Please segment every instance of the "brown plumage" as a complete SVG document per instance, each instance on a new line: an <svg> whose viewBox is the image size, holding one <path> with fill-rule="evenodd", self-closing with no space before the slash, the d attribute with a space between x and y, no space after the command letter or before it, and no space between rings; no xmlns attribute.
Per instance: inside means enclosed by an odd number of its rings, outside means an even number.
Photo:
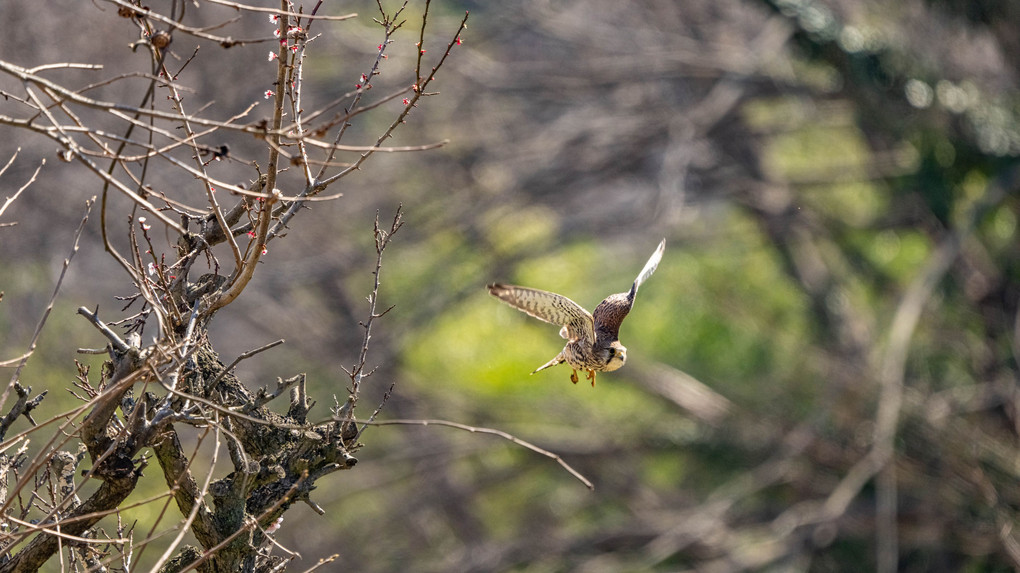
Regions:
<svg viewBox="0 0 1020 573"><path fill-rule="evenodd" d="M595 386L596 371L616 371L626 363L626 349L618 340L620 325L631 309L638 289L654 272L663 255L665 244L664 238L635 280L629 292L614 294L604 300L590 313L567 297L551 292L512 285L494 284L488 286L490 294L533 317L562 327L560 333L568 342L558 355L532 373L565 362L572 368L571 382L578 383L577 370L587 371L587 379Z"/></svg>

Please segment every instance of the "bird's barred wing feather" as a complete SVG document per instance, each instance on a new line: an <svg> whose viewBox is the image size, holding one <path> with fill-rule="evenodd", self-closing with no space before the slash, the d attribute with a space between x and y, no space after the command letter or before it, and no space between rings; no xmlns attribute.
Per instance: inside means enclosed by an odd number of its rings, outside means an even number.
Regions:
<svg viewBox="0 0 1020 573"><path fill-rule="evenodd" d="M610 295L596 307L593 313L595 328L600 339L614 340L618 338L620 325L629 313L633 305L636 294L641 284L653 274L662 258L665 247L665 239L663 239L646 263L634 282L629 292Z"/></svg>
<svg viewBox="0 0 1020 573"><path fill-rule="evenodd" d="M490 293L506 303L538 319L557 325L566 327L568 338L573 340L580 339L595 341L593 316L582 307L568 298L551 292L512 285L494 284L487 286Z"/></svg>

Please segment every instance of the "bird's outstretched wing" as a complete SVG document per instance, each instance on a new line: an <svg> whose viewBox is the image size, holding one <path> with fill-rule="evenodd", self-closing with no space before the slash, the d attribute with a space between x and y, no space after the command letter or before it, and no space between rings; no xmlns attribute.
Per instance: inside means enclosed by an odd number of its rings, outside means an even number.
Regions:
<svg viewBox="0 0 1020 573"><path fill-rule="evenodd" d="M564 337L573 340L582 339L594 342L594 323L592 315L582 307L568 298L551 292L512 285L493 284L488 286L490 294L533 317L565 328L566 332Z"/></svg>
<svg viewBox="0 0 1020 573"><path fill-rule="evenodd" d="M666 244L665 239L663 239L658 246L656 250L651 256L635 280L629 293L628 298L632 303L637 291L642 283L652 276L662 258Z"/></svg>
<svg viewBox="0 0 1020 573"><path fill-rule="evenodd" d="M665 239L663 239L646 263L634 282L629 292L615 294L608 297L597 306L592 314L596 330L600 339L604 338L610 341L618 339L620 325L632 308L636 294L640 286L644 282L653 274L662 258L665 247Z"/></svg>

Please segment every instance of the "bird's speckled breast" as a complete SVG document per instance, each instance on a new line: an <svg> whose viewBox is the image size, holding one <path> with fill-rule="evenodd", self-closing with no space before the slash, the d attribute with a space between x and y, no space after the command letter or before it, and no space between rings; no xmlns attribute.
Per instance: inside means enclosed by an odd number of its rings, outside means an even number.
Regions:
<svg viewBox="0 0 1020 573"><path fill-rule="evenodd" d="M606 363L598 359L591 344L587 344L582 341L575 341L567 344L564 349L563 353L567 363L573 368L580 370L587 370L604 371Z"/></svg>

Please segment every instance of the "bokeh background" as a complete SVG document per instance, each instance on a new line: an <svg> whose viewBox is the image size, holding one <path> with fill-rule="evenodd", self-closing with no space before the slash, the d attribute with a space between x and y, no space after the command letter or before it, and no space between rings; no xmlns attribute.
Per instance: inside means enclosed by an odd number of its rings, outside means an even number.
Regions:
<svg viewBox="0 0 1020 573"><path fill-rule="evenodd" d="M369 411L393 387L380 419L441 419L505 431L558 454L596 485L590 492L552 460L496 437L442 427L383 426L366 429L356 469L329 477L312 496L327 515L295 506L276 538L303 557L296 571L338 552L337 570L364 571L1005 571L1020 566L1018 419L1018 154L1020 150L1020 3L1008 0L703 0L458 2L435 0L430 14L429 53L440 53L466 9L470 23L427 97L392 141L395 146L450 141L428 153L379 155L342 184L343 199L313 205L284 240L276 241L243 298L219 314L210 337L225 360L280 337L287 344L239 365L238 375L254 388L305 371L320 415L347 390L342 368L358 356L374 262L371 226L403 204L406 224L385 254L380 302L395 307L376 326L368 360L376 368L362 402ZM51 292L86 200L100 185L80 167L59 162L51 141L0 125L0 160L23 150L0 184L0 196L12 195L45 156L41 178L4 214L0 232L0 359L23 353ZM560 350L556 328L526 317L486 295L486 282L512 282L562 293L590 308L610 293L624 291L662 237L668 248L656 274L645 284L620 335L630 355L624 370L599 376L597 387L570 384L565 366L528 375ZM50 0L40 4L0 3L0 57L23 66L62 61L104 63L105 73L54 72L84 84L123 71L147 71L147 57L128 48L138 33L106 3ZM133 288L105 253L93 218L24 382L51 391L36 417L66 409L76 350L103 341L73 310L82 304L116 314ZM359 12L358 19L322 26L309 51L306 97L321 104L368 69L380 39L374 2L324 2L327 13ZM189 101L225 118L260 98L275 74L262 45L223 49L205 44L180 79L193 89ZM407 84L422 5L414 0L376 88ZM253 177L243 161L260 159L258 141L237 140L216 176L241 182ZM188 15L196 26L221 22L233 12L201 2ZM262 18L244 17L233 24L236 37L264 36L272 30ZM138 100L137 83L119 82L96 90L96 97ZM155 174L165 191L200 193L196 181ZM354 126L365 143L389 120L381 116ZM193 54L195 39L178 36L171 47L181 63Z"/></svg>

